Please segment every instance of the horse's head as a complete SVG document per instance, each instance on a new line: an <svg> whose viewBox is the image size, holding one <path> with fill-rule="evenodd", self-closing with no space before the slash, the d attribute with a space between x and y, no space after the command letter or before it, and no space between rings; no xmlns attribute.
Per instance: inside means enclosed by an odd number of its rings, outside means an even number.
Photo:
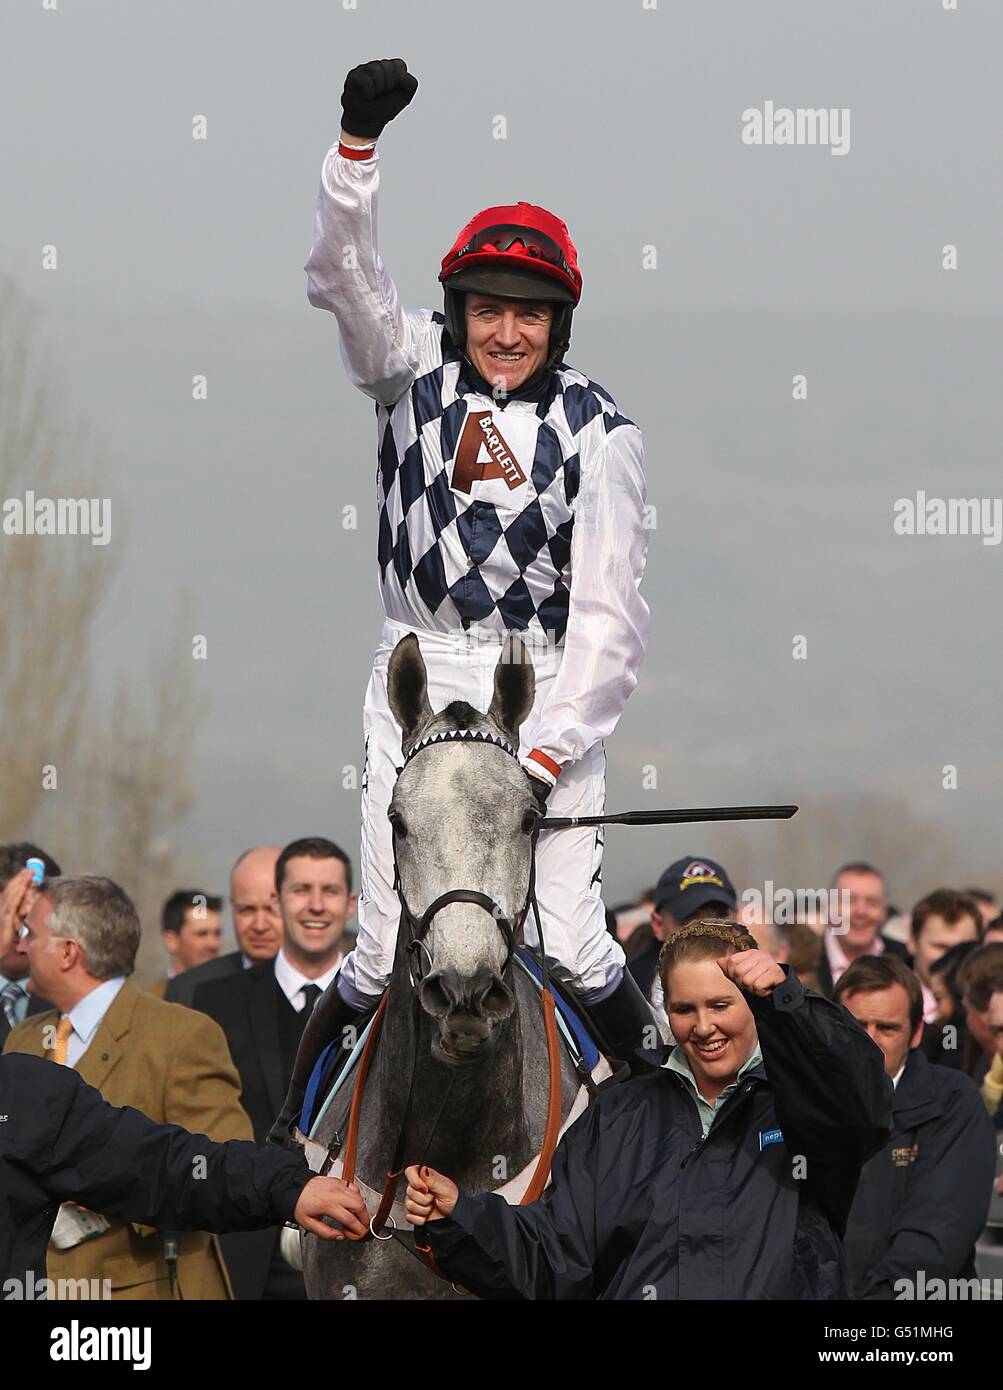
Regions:
<svg viewBox="0 0 1003 1390"><path fill-rule="evenodd" d="M392 826L403 902L417 923L434 901L449 890L475 890L488 896L515 929L529 891L533 837L540 813L527 775L502 743L518 749L519 729L534 701L535 677L530 657L519 638L507 638L495 670L493 699L486 714L459 700L434 714L428 702L426 671L416 636L409 634L395 648L387 669L389 706L403 731L404 766L399 775L388 812ZM514 1010L514 994L503 976L509 952L504 926L484 904L447 901L433 913L413 963L422 1008L440 1023L435 1055L454 1064L478 1058L490 1043L497 1028ZM456 737L464 731L481 739ZM427 744L441 734L442 742Z"/></svg>

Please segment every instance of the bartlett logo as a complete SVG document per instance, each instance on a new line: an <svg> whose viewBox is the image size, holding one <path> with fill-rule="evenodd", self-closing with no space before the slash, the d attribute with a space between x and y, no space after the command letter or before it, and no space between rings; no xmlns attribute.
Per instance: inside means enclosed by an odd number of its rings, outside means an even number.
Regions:
<svg viewBox="0 0 1003 1390"><path fill-rule="evenodd" d="M451 481L452 488L470 495L472 483L494 479L503 479L511 491L526 483L526 476L492 418L490 411L468 413L457 448Z"/></svg>

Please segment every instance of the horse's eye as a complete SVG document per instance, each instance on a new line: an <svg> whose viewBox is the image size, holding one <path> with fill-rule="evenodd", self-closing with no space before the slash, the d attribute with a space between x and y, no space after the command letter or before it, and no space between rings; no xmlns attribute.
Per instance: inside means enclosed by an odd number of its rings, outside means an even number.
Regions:
<svg viewBox="0 0 1003 1390"><path fill-rule="evenodd" d="M539 811L535 810L529 810L524 814L521 827L524 834L531 834L535 829L538 822L541 818Z"/></svg>
<svg viewBox="0 0 1003 1390"><path fill-rule="evenodd" d="M391 807L387 813L394 832L401 838L406 838L407 832L406 826L400 814L395 808Z"/></svg>

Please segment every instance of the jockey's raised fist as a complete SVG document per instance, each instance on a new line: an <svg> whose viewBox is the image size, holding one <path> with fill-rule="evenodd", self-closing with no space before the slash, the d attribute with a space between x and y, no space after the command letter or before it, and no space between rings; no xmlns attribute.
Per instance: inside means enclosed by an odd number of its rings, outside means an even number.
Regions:
<svg viewBox="0 0 1003 1390"><path fill-rule="evenodd" d="M372 61L353 68L347 76L342 97L343 117L342 129L348 134L359 137L378 138L387 123L396 117L412 101L418 86L417 79L409 73L405 61L399 58Z"/></svg>

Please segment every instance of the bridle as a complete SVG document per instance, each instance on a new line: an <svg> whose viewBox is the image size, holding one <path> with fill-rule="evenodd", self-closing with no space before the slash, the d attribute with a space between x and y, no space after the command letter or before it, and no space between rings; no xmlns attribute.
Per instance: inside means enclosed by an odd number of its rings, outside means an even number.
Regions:
<svg viewBox="0 0 1003 1390"><path fill-rule="evenodd" d="M518 936L532 907L540 940L540 952L545 988L550 988L539 910L536 900L536 841L539 823L533 833L529 881L526 899L513 924L492 896L477 890L460 888L450 889L436 897L419 916L407 904L400 877L396 834L393 839L394 891L399 899L403 919L407 924L410 938L407 945L409 975L413 991L418 992L427 972L423 967L423 957L430 962L426 939L435 915L449 904L462 902L479 906L493 918L505 941L506 955L500 974L504 975L514 955ZM464 742L490 744L499 747L518 762L518 750L504 738L482 731L464 729L445 731L416 742L408 752L401 767L397 769L398 777L411 760L423 751L447 742Z"/></svg>

